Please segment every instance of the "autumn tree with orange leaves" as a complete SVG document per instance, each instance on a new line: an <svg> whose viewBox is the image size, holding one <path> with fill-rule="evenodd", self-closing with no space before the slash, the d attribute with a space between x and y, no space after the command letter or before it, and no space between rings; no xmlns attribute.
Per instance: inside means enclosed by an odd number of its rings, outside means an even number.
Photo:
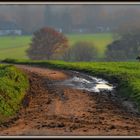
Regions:
<svg viewBox="0 0 140 140"><path fill-rule="evenodd" d="M46 27L44 28L43 28L35 32L32 39L32 42L29 49L28 48L27 53L30 59L37 60L48 60L52 59L52 57L55 53L61 51L59 50L64 50L68 45L68 41L66 37L61 33L52 28Z"/></svg>

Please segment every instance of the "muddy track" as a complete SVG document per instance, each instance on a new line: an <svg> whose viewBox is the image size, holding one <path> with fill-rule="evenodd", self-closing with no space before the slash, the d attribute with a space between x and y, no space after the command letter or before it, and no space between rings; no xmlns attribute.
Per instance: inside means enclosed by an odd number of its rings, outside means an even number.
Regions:
<svg viewBox="0 0 140 140"><path fill-rule="evenodd" d="M69 87L59 86L54 83L57 81L61 81L68 78L70 76L67 71L65 74L63 71L53 70L42 68L33 67L25 66L16 66L21 69L28 74L30 82L30 88L23 102L23 105L15 120L7 124L0 127L0 135L41 135L48 136L61 135L65 136L70 135L70 136L75 135L92 135L97 136L118 135L116 136L123 135L140 135L140 117L130 113L125 112L120 105L108 98L102 94L96 94L85 91L68 88Z"/></svg>

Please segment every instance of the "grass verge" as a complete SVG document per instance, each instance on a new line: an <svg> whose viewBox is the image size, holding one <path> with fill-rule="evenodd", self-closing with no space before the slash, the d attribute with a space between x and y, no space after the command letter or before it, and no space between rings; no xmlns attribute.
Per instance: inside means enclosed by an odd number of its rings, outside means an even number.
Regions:
<svg viewBox="0 0 140 140"><path fill-rule="evenodd" d="M0 64L0 123L2 123L8 120L14 116L18 111L20 109L21 103L25 95L26 91L27 90L29 85L27 76L25 74L15 67L11 65L6 65Z"/></svg>

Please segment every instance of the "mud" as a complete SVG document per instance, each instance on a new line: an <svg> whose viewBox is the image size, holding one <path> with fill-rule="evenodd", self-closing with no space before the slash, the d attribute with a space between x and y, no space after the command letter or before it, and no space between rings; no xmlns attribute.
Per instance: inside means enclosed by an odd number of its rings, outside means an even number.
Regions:
<svg viewBox="0 0 140 140"><path fill-rule="evenodd" d="M38 135L49 136L59 135L64 136L73 136L78 135L83 136L126 136L133 136L140 135L140 119L139 115L127 111L122 107L120 103L113 100L111 96L106 96L106 94L92 93L88 91L75 89L61 85L57 85L56 82L62 81L68 79L71 75L58 70L53 70L41 68L25 66L16 66L18 67L28 74L30 81L30 88L24 100L23 101L24 105L20 111L17 115L18 117L13 122L6 125L0 127L0 135L13 136L11 135L30 136L34 136Z"/></svg>

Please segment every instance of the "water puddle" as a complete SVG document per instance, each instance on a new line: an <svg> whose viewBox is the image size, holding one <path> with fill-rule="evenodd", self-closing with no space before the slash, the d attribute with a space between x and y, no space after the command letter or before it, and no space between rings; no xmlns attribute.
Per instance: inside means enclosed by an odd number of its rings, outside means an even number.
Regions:
<svg viewBox="0 0 140 140"><path fill-rule="evenodd" d="M114 86L110 84L106 81L102 79L87 75L82 73L82 74L78 72L72 72L74 73L72 78L69 79L61 82L62 85L69 86L76 89L87 90L85 91L94 92L108 91L112 91L114 87Z"/></svg>

